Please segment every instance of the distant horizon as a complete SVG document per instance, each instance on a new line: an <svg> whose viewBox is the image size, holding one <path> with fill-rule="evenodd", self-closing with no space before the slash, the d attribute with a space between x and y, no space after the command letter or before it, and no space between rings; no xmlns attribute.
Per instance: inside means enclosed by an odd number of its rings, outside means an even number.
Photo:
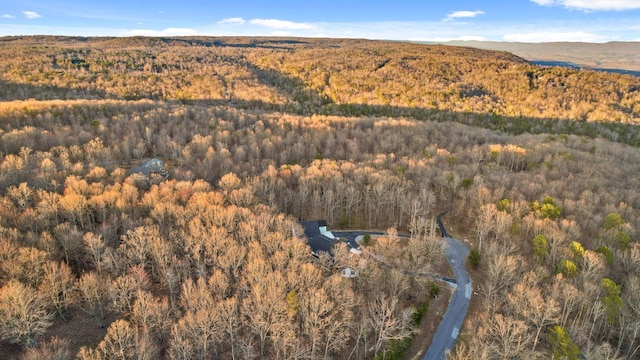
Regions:
<svg viewBox="0 0 640 360"><path fill-rule="evenodd" d="M190 36L246 36L326 38L340 38L420 42L481 41L536 43L557 42L576 42L595 43L640 41L640 0L592 0L588 1L568 0L490 0L471 4L467 1L455 0L444 3L425 2L416 4L412 1L399 0L391 4L365 2L357 0L346 3L335 0L313 3L301 3L290 0L275 0L266 5L258 0L239 0L232 2L210 1L205 5L198 1L188 0L177 2L167 0L149 1L130 1L120 0L85 2L80 3L68 0L6 0L0 7L0 36L33 36L38 35L104 37L148 36L155 37Z"/></svg>
<svg viewBox="0 0 640 360"><path fill-rule="evenodd" d="M615 40L604 42L570 41L527 42L517 41L481 40L465 40L425 41L417 40L395 39L374 39L351 37L321 37L299 36L269 35L91 35L87 36L81 35L36 34L29 35L0 35L0 39L7 38L36 37L55 37L78 38L144 38L171 39L208 38L261 38L284 39L324 39L347 40L381 41L398 42L405 42L419 44L428 44L467 43L493 43L539 45L546 44L560 44L564 43L585 44L602 45L616 43L636 43L640 44L640 40L619 41Z"/></svg>
<svg viewBox="0 0 640 360"><path fill-rule="evenodd" d="M410 43L427 46L432 45L458 46L498 51L506 51L538 65L562 66L575 68L626 74L640 76L640 42L613 41L604 43L574 42L545 42L533 43L496 41L456 40L443 42L425 41L390 40L373 40L358 38L320 38L288 36L253 36L249 35L227 36L202 35L180 36L151 36L135 35L119 37L115 36L82 36L60 35L10 35L8 36L0 36L0 39L9 43L11 38L22 39L28 43L30 38L41 38L34 41L46 41L46 37L52 37L52 41L62 38L77 39L99 39L131 39L135 38L146 39L183 39L187 41L191 39L199 39L206 42L208 37L214 41L225 41L225 39L260 39L264 42L277 42L285 39L310 41L317 40L325 40L378 41L394 43Z"/></svg>

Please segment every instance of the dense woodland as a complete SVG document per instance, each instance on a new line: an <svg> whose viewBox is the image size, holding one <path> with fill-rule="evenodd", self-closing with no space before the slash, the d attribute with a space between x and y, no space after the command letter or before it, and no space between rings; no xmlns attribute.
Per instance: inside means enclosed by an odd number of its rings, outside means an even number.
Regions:
<svg viewBox="0 0 640 360"><path fill-rule="evenodd" d="M417 330L421 321L438 321L439 317L428 309L430 295L437 294L430 280L410 275L441 269L443 246L432 220L439 211L450 210L445 219L454 236L467 240L479 255L469 263L476 295L452 359L630 359L640 357L640 177L640 78L629 76L533 66L511 54L464 48L356 40L237 38L96 38L4 37L0 43L0 356L19 359L340 359L403 358L412 339L426 335ZM386 235L372 241L365 251L384 257L385 263L351 255L342 243L331 256L312 257L298 221L325 218L331 227L385 231ZM153 156L163 160L171 176L163 182L128 175L128 169ZM359 268L358 278L341 277L344 267Z"/></svg>

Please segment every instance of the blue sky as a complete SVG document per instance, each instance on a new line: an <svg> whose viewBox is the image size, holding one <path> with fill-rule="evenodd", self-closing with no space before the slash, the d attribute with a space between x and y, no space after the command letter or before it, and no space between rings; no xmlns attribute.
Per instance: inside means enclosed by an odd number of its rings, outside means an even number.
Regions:
<svg viewBox="0 0 640 360"><path fill-rule="evenodd" d="M640 41L640 0L397 0L393 1L329 0L320 1L290 0L227 0L223 1L191 0L81 0L0 0L0 36L45 34L50 35L111 36L180 36L199 35L222 36L272 36L337 37L425 41L470 40L516 41L528 42L569 41L599 42L616 41Z"/></svg>

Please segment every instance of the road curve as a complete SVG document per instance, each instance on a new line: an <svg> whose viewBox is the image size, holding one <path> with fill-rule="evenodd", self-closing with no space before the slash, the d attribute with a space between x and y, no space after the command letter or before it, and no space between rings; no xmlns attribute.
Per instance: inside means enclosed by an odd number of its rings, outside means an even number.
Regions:
<svg viewBox="0 0 640 360"><path fill-rule="evenodd" d="M366 234L378 236L382 236L386 233L380 232L350 231L332 230L333 235L346 239L350 247L359 248L360 244L357 242L357 238ZM457 280L439 274L431 273L415 272L403 270L403 273L410 276L419 277L427 277L437 281L445 282L451 284L455 284ZM366 250L362 249L365 253L365 254L372 257L385 266L390 266L385 263L383 259L374 254L368 253ZM409 238L411 235L398 234L398 237L403 238Z"/></svg>
<svg viewBox="0 0 640 360"><path fill-rule="evenodd" d="M442 217L447 213L445 211L437 216L437 222L444 239L447 244L446 257L453 271L457 284L447 309L432 340L431 345L423 357L422 360L441 360L446 359L448 353L454 346L463 323L468 309L472 293L472 287L471 280L465 268L465 263L469 250L461 241L450 237L442 221Z"/></svg>

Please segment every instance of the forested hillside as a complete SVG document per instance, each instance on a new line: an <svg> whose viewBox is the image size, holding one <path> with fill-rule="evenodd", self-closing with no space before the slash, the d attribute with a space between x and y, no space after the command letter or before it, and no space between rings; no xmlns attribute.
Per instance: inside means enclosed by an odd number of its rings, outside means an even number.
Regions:
<svg viewBox="0 0 640 360"><path fill-rule="evenodd" d="M443 247L432 220L439 210L450 210L444 221L481 254L477 264L468 264L474 279L474 303L452 358L459 359L556 358L627 359L640 357L640 212L640 81L637 77L533 66L511 54L463 48L357 40L237 38L93 38L13 37L0 40L0 358L166 359L361 359L410 357L407 338L428 336L417 331L420 322L439 322L440 315L426 309L432 282L409 274L441 269ZM331 227L385 231L364 250L384 257L385 263L352 256L342 243L331 257L313 258L298 221L325 218ZM128 175L128 170L153 157L163 160L170 179L163 181ZM341 277L344 267L359 268L358 278Z"/></svg>

